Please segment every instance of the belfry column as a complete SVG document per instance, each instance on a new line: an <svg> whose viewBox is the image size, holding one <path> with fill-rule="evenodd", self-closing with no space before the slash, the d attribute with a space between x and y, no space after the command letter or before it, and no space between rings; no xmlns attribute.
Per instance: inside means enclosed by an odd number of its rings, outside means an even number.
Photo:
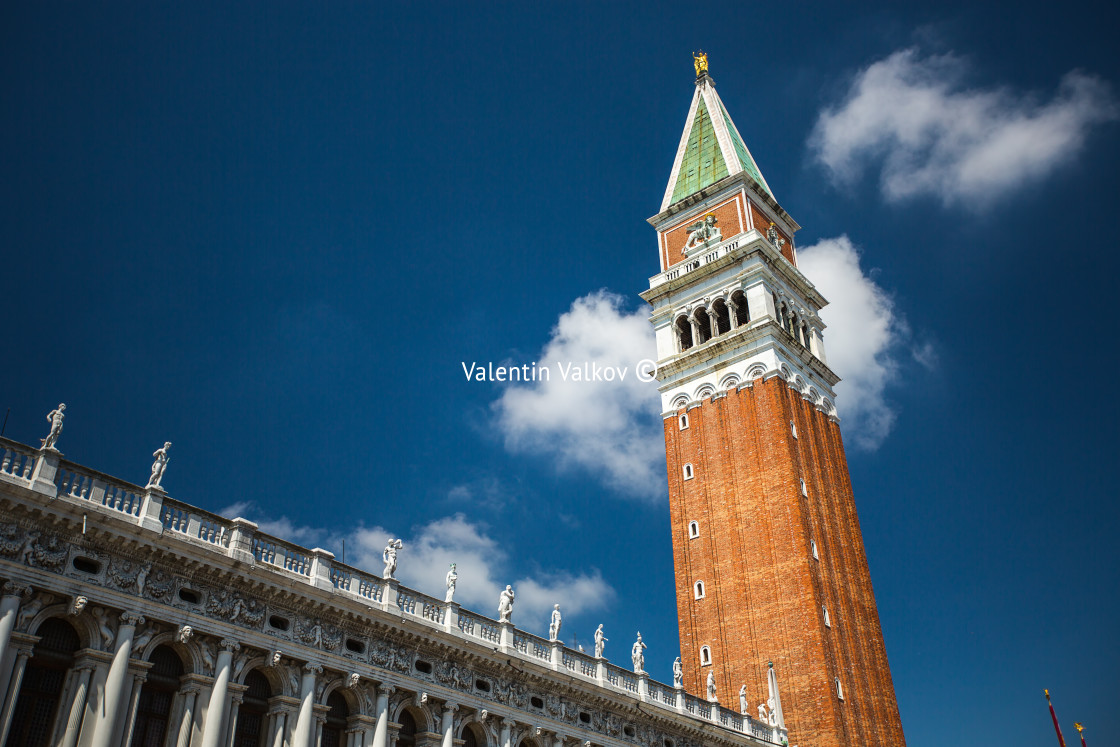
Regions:
<svg viewBox="0 0 1120 747"><path fill-rule="evenodd" d="M201 747L219 747L223 731L227 696L231 670L233 652L240 649L240 644L230 639L222 639L220 643L220 651L217 657L215 669L215 679L210 697Z"/></svg>
<svg viewBox="0 0 1120 747"><path fill-rule="evenodd" d="M376 704L376 721L373 738L372 747L388 747L389 697L395 690L394 686L381 684L378 688Z"/></svg>
<svg viewBox="0 0 1120 747"><path fill-rule="evenodd" d="M91 747L110 747L120 717L124 707L122 702L129 666L130 655L136 626L144 622L144 618L138 614L125 611L120 617L121 623L118 630L112 662L105 683L102 710L97 719Z"/></svg>
<svg viewBox="0 0 1120 747"><path fill-rule="evenodd" d="M25 636L31 640L26 644L17 643L14 647L15 663L12 671L11 680L5 699L2 714L0 714L0 744L5 744L14 714L15 706L18 700L22 680L28 660L32 654L33 647L38 641L39 637Z"/></svg>

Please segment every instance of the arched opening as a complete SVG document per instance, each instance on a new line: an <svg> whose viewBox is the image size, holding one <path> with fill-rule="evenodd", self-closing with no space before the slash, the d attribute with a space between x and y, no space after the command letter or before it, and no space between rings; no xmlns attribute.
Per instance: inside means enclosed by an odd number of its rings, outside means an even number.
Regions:
<svg viewBox="0 0 1120 747"><path fill-rule="evenodd" d="M690 538L698 538L700 534L698 521L690 521L689 526L688 533Z"/></svg>
<svg viewBox="0 0 1120 747"><path fill-rule="evenodd" d="M271 685L266 677L259 671L254 669L247 674L244 683L248 688L244 693L242 702L239 708L235 732L232 747L260 747L263 743L265 726L267 722L268 702L273 694Z"/></svg>
<svg viewBox="0 0 1120 747"><path fill-rule="evenodd" d="M707 310L703 309L697 309L694 314L697 321L698 333L698 337L697 344L703 344L711 339L711 322Z"/></svg>
<svg viewBox="0 0 1120 747"><path fill-rule="evenodd" d="M399 720L400 728L398 732L397 747L415 747L415 737L417 730L416 722L412 715L406 710L400 714Z"/></svg>
<svg viewBox="0 0 1120 747"><path fill-rule="evenodd" d="M730 311L728 307L723 300L716 300L712 306L712 312L716 321L717 334L721 335L731 330Z"/></svg>
<svg viewBox="0 0 1120 747"><path fill-rule="evenodd" d="M486 743L485 737L480 732L479 725L472 723L466 725L462 733L463 747L485 747Z"/></svg>
<svg viewBox="0 0 1120 747"><path fill-rule="evenodd" d="M711 665L711 654L709 646L702 646L700 650L700 662L701 666L706 666Z"/></svg>
<svg viewBox="0 0 1120 747"><path fill-rule="evenodd" d="M180 686L180 679L184 673L182 661L178 655L170 646L161 645L154 650L149 659L153 666L148 672L146 681L143 683L137 705L136 720L130 747L162 747L165 741L170 718L172 701Z"/></svg>
<svg viewBox="0 0 1120 747"><path fill-rule="evenodd" d="M703 581L697 581L694 585L694 598L697 600L704 598L705 594L705 590Z"/></svg>
<svg viewBox="0 0 1120 747"><path fill-rule="evenodd" d="M34 747L45 746L49 744L67 672L73 664L73 655L81 646L80 638L74 628L66 621L60 618L52 618L45 621L36 633L41 639L36 645L25 669L9 733L7 744Z"/></svg>
<svg viewBox="0 0 1120 747"><path fill-rule="evenodd" d="M742 326L750 322L749 307L745 296L742 291L737 291L731 295L731 307L736 319L736 326Z"/></svg>
<svg viewBox="0 0 1120 747"><path fill-rule="evenodd" d="M320 747L342 747L344 743L344 736L349 715L349 708L344 697L339 691L335 690L328 696L326 704L329 708L322 731L322 738L320 742Z"/></svg>
<svg viewBox="0 0 1120 747"><path fill-rule="evenodd" d="M682 352L691 348L694 344L692 332L692 327L687 318L682 316L677 319L676 323L676 327L680 348Z"/></svg>

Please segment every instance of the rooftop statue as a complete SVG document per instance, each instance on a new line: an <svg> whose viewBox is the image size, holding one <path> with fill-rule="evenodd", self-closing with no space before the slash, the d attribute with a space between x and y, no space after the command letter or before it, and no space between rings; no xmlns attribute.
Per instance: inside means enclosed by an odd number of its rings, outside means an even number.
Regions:
<svg viewBox="0 0 1120 747"><path fill-rule="evenodd" d="M66 406L64 403L60 403L57 408L51 411L47 416L47 421L51 424L49 433L47 437L41 440L43 450L57 450L55 444L59 437L63 429L64 413Z"/></svg>
<svg viewBox="0 0 1120 747"><path fill-rule="evenodd" d="M683 669L679 655L675 660L672 667L673 673L673 684L675 688L683 688Z"/></svg>
<svg viewBox="0 0 1120 747"><path fill-rule="evenodd" d="M706 687L708 700L712 702L717 702L717 689L713 670L709 670L708 674Z"/></svg>
<svg viewBox="0 0 1120 747"><path fill-rule="evenodd" d="M603 625L600 623L594 635L594 639L595 643L594 652L596 658L602 658L605 645L605 642L609 640L605 636L603 632Z"/></svg>
<svg viewBox="0 0 1120 747"><path fill-rule="evenodd" d="M777 230L774 223L770 222L766 235L768 240L774 245L774 247L780 251L786 242L780 235Z"/></svg>
<svg viewBox="0 0 1120 747"><path fill-rule="evenodd" d="M455 563L451 563L450 568L445 579L446 589L445 602L452 602L456 587L458 576Z"/></svg>
<svg viewBox="0 0 1120 747"><path fill-rule="evenodd" d="M554 608L551 617L549 629L549 640L554 642L559 640L559 633L562 623L562 618L559 607L559 604L554 604Z"/></svg>
<svg viewBox="0 0 1120 747"><path fill-rule="evenodd" d="M509 623L512 614L512 610L515 594L510 585L507 585L500 595L498 610L499 614L499 621L505 623Z"/></svg>
<svg viewBox="0 0 1120 747"><path fill-rule="evenodd" d="M171 442L165 442L162 448L156 450L153 454L154 461L151 470L151 475L147 487L152 488L161 488L160 484L169 459L168 452L171 446Z"/></svg>
<svg viewBox="0 0 1120 747"><path fill-rule="evenodd" d="M397 553L403 546L403 540L390 538L383 552L384 569L382 575L383 579L395 579L394 573L397 567Z"/></svg>
<svg viewBox="0 0 1120 747"><path fill-rule="evenodd" d="M644 673L644 650L648 647L643 641L639 631L636 640L632 647L632 658L633 668L635 673Z"/></svg>
<svg viewBox="0 0 1120 747"><path fill-rule="evenodd" d="M708 73L708 62L707 55L702 50L693 54L694 66L697 78L699 78Z"/></svg>

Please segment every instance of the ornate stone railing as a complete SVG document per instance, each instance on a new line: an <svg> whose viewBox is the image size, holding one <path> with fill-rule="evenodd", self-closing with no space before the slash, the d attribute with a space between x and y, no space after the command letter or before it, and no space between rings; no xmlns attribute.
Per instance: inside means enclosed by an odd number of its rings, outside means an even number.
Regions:
<svg viewBox="0 0 1120 747"><path fill-rule="evenodd" d="M395 579L384 579L336 561L328 550L304 548L264 533L252 522L242 518L228 519L168 497L160 488L140 487L67 461L56 451L35 449L0 437L0 482L18 485L40 495L40 500L72 503L163 536L181 539L199 550L257 565L285 577L287 587L302 583L319 590L345 595L462 639L474 641L545 668L630 696L659 708L683 714L762 740L779 744L786 732L651 679L644 672L637 673L514 627L400 585ZM225 563L215 558L214 565Z"/></svg>
<svg viewBox="0 0 1120 747"><path fill-rule="evenodd" d="M6 439L0 439L0 448L3 448L3 455L0 459L0 474L6 475L17 478L30 479L34 468L37 452L30 448Z"/></svg>

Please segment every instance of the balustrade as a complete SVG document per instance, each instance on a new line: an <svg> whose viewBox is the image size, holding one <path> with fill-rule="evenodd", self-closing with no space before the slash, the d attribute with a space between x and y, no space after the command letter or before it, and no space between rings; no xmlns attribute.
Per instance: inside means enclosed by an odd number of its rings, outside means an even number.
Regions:
<svg viewBox="0 0 1120 747"><path fill-rule="evenodd" d="M24 480L29 480L33 472L36 458L34 451L17 443L3 439L0 443L3 447L3 455L0 459L0 473Z"/></svg>

